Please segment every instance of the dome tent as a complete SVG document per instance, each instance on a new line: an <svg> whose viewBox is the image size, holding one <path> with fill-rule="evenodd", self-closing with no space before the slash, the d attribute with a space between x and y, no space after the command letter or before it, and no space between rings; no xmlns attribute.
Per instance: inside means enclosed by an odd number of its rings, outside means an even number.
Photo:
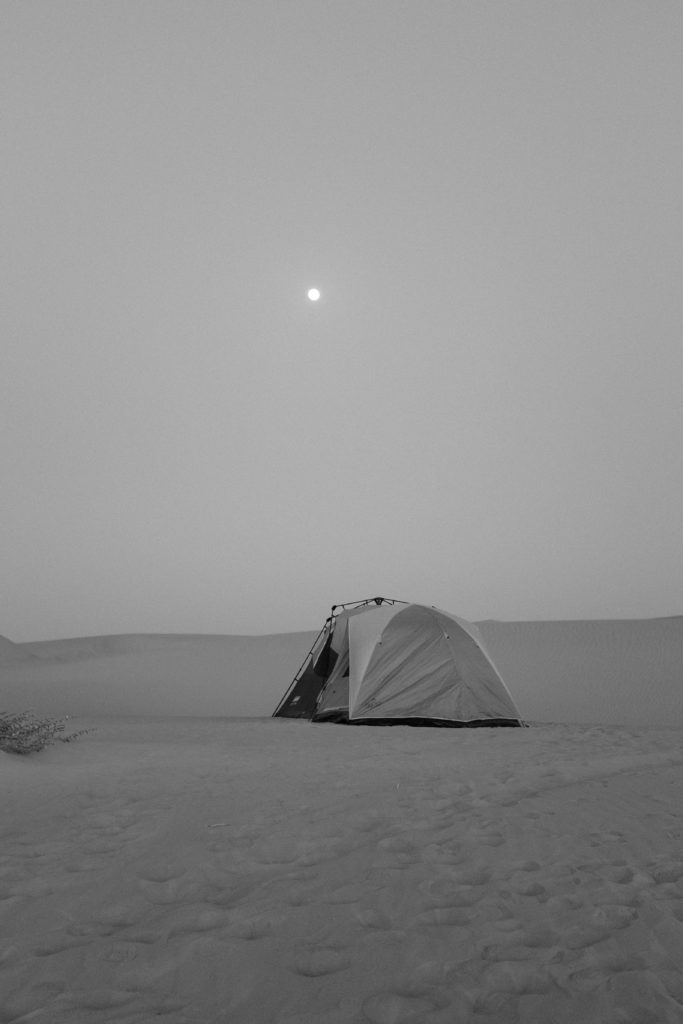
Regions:
<svg viewBox="0 0 683 1024"><path fill-rule="evenodd" d="M293 681L272 716L356 724L401 724L454 726L523 725L513 699L484 647L475 625L437 608L379 597L334 607Z"/></svg>

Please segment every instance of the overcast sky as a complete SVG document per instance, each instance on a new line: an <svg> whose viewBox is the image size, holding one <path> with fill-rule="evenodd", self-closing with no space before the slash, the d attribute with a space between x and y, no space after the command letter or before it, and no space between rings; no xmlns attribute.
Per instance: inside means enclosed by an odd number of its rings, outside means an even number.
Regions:
<svg viewBox="0 0 683 1024"><path fill-rule="evenodd" d="M316 628L334 603L380 594L439 605L473 620L648 617L683 613L683 398L683 5L680 1L366 0L87 0L5 0L0 6L2 285L1 462L2 633L17 641L120 631L262 633ZM323 294L315 305L305 295L313 285Z"/></svg>

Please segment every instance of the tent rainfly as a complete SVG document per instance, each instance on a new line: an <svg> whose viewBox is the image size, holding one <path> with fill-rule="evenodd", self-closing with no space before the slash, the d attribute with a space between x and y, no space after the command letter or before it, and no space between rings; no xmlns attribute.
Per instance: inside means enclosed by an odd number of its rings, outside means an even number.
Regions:
<svg viewBox="0 0 683 1024"><path fill-rule="evenodd" d="M351 724L465 726L517 726L524 725L512 697L487 653L475 625L435 607L379 598L335 606L287 691L272 716Z"/></svg>

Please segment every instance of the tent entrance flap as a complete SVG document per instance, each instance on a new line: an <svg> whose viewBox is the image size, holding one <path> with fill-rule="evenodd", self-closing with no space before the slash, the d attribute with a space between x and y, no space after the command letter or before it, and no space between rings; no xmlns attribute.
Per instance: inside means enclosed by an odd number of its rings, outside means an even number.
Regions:
<svg viewBox="0 0 683 1024"><path fill-rule="evenodd" d="M332 626L328 619L320 632L288 690L272 716L310 719L314 712L321 689L337 661L337 654L332 648Z"/></svg>
<svg viewBox="0 0 683 1024"><path fill-rule="evenodd" d="M314 712L320 690L321 679L316 673L313 665L310 661L299 677L294 688L290 690L286 701L279 709L275 717L289 717L310 719Z"/></svg>
<svg viewBox="0 0 683 1024"><path fill-rule="evenodd" d="M348 643L339 656L334 669L321 691L312 718L316 721L329 720L340 715L348 717L349 697L349 652Z"/></svg>

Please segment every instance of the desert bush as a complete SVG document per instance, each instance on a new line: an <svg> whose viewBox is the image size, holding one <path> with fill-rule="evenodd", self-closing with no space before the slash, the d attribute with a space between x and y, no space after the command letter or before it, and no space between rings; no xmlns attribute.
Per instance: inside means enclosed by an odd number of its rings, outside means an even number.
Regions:
<svg viewBox="0 0 683 1024"><path fill-rule="evenodd" d="M0 750L11 753L24 754L39 752L57 740L68 743L89 730L80 730L65 736L60 735L66 727L66 719L37 718L29 711L13 714L0 711Z"/></svg>

